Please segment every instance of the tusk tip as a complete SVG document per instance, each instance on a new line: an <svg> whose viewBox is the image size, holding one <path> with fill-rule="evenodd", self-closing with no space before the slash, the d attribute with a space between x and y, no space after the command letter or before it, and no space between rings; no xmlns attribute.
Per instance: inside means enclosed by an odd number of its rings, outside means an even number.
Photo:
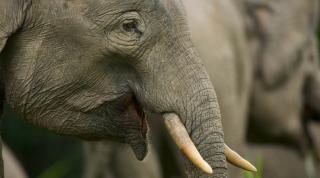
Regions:
<svg viewBox="0 0 320 178"><path fill-rule="evenodd" d="M249 171L253 172L257 172L257 168L251 164L251 168L250 166Z"/></svg>
<svg viewBox="0 0 320 178"><path fill-rule="evenodd" d="M244 167L245 170L252 172L257 172L257 168L254 166L249 162L247 162L247 166Z"/></svg>
<svg viewBox="0 0 320 178"><path fill-rule="evenodd" d="M201 169L208 174L213 174L213 170L209 164L205 161L204 162L201 167L200 165L199 168Z"/></svg>
<svg viewBox="0 0 320 178"><path fill-rule="evenodd" d="M227 161L232 164L236 166L245 170L253 172L257 172L257 170L255 166L254 166L248 161L243 158L237 153L231 149L225 144L225 153Z"/></svg>
<svg viewBox="0 0 320 178"><path fill-rule="evenodd" d="M257 172L257 168L248 161L244 159L243 160L243 165L239 166L241 168L251 172Z"/></svg>

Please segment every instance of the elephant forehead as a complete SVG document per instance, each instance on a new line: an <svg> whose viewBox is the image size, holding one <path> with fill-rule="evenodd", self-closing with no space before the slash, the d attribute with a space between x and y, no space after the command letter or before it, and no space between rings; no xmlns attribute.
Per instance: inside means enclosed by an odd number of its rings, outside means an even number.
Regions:
<svg viewBox="0 0 320 178"><path fill-rule="evenodd" d="M134 10L149 12L157 12L162 14L164 13L173 12L177 10L177 8L181 8L183 7L181 2L177 0L125 0L127 1L119 0L96 0L92 1L88 0L87 1L83 7L84 7L87 12L90 12L97 13L100 15L116 14L116 13L129 11Z"/></svg>
<svg viewBox="0 0 320 178"><path fill-rule="evenodd" d="M81 8L87 10L85 11L95 12L97 13L102 12L103 13L99 15L104 15L117 13L125 11L136 10L143 10L147 11L155 8L158 7L158 3L156 3L160 0L124 0L126 1L120 0L84 0L86 1L80 0L81 2L77 1L73 1L66 3L71 5L71 7L76 6L83 7Z"/></svg>

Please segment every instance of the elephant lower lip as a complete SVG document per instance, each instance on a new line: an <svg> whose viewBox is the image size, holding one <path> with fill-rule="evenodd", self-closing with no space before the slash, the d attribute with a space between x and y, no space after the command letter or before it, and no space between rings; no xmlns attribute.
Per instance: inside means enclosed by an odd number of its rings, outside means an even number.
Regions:
<svg viewBox="0 0 320 178"><path fill-rule="evenodd" d="M140 127L140 133L142 138L145 139L146 139L146 138L148 127L146 116L144 112L142 107L135 98L136 97L132 97L133 102L135 107L135 110L140 119L141 124Z"/></svg>
<svg viewBox="0 0 320 178"><path fill-rule="evenodd" d="M148 124L147 125L146 115L144 111L143 112L143 107L142 107L134 96L133 94L130 99L131 104L129 105L133 106L132 114L138 116L134 118L136 118L139 119L140 127L138 139L130 143L132 149L135 154L136 158L139 160L143 160L147 154L148 150L147 148L148 148L147 138Z"/></svg>

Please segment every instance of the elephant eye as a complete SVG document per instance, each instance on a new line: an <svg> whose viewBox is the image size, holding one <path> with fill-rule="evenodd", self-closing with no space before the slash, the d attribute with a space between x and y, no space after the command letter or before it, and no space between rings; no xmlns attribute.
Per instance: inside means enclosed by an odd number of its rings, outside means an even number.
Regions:
<svg viewBox="0 0 320 178"><path fill-rule="evenodd" d="M143 34L144 29L143 28L140 21L137 19L128 19L124 20L121 24L120 28L122 32L130 36L135 35L133 36L141 37Z"/></svg>
<svg viewBox="0 0 320 178"><path fill-rule="evenodd" d="M127 20L123 22L122 25L122 29L124 32L128 32L128 33L132 32L136 32L138 30L137 27L137 22L134 20Z"/></svg>
<svg viewBox="0 0 320 178"><path fill-rule="evenodd" d="M147 26L145 22L146 22L143 18L138 12L132 12L134 11L130 12L127 12L123 14L116 18L113 22L111 28L106 28L105 32L106 36L110 41L115 42L114 44L120 45L128 47L129 46L133 46L138 45L138 44L143 42L145 38L144 39L145 34L147 31Z"/></svg>

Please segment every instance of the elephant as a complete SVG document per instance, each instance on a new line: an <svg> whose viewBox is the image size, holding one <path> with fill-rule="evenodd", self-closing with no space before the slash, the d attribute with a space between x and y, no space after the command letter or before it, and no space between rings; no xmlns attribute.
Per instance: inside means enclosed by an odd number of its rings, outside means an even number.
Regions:
<svg viewBox="0 0 320 178"><path fill-rule="evenodd" d="M185 157L184 161L187 177L227 177L226 156L229 161L246 167L250 165L224 144L223 133L219 106L213 85L190 39L184 10L179 0L170 1L166 0L62 0L45 1L35 0L0 0L0 22L1 100L6 102L20 117L33 124L47 129L57 134L75 136L87 140L109 140L129 144L138 161L144 159L148 151L148 126L145 112L160 114L173 139Z"/></svg>
<svg viewBox="0 0 320 178"><path fill-rule="evenodd" d="M310 152L317 152L309 133L308 125L309 121L305 113L305 106L319 107L315 93L320 92L316 89L312 89L317 85L317 79L319 75L319 67L318 48L315 34L318 24L318 12L319 4L318 0L305 0L307 1L293 0L268 1L260 0L256 1L248 0L246 3L246 11L250 20L248 24L248 36L254 67L254 76L250 101L247 137L248 141L255 145L249 145L250 155L245 155L254 159L262 155L263 163L263 177L279 177L283 178L302 177L318 177L320 174L315 171L307 171L311 167L306 165L310 156Z"/></svg>
<svg viewBox="0 0 320 178"><path fill-rule="evenodd" d="M261 156L263 160L263 177L308 177L300 155L308 156L309 143L303 123L303 109L310 93L309 84L314 85L311 79L315 76L318 66L316 45L314 34L316 23L317 6L316 1L269 1L265 3L261 1L252 1L248 2L242 1L219 1L209 2L203 1L186 4L188 19L191 31L191 36L205 65L216 90L220 105L226 140L243 153L252 161ZM226 57L217 57L217 55L238 50L228 50L222 47L228 46L228 42L243 37L242 22L240 12L249 14L249 20L245 19L247 30L249 47L242 39L239 43L229 43L230 49L240 49L236 55L235 61L243 65L233 65L229 63ZM236 4L233 11L226 11L225 16L219 16L228 4ZM243 173L238 170L230 170L230 177L242 177ZM257 141L261 142L286 145L292 148L268 145L258 145ZM234 29L240 34L237 38L227 33ZM243 70L230 70L230 66L242 66ZM217 30L212 30L208 19L213 23L221 22L213 27ZM246 91L241 95L234 95L233 90L239 92ZM233 96L244 96L243 101L239 98L232 100ZM249 109L250 119L246 121L246 113ZM242 4L247 9L234 9ZM283 135L286 131L285 139L290 142L283 142ZM248 57L245 51L250 52L252 56ZM217 5L212 3L221 3L225 6ZM290 17L299 16L298 20ZM206 35L210 30L213 35ZM204 18L210 15L215 18ZM289 47L284 51L282 46ZM245 143L247 138L251 144ZM238 45L238 47L232 48L232 45ZM239 81L235 84L229 81ZM230 21L232 25L226 26ZM216 38L224 40L211 40ZM290 11L285 7L291 7ZM227 65L221 65L222 61ZM215 11L217 16L212 15ZM207 52L205 47L210 48ZM295 128L291 129L292 123ZM245 71L245 74L238 71ZM214 52L218 54L208 54ZM207 53L208 58L204 57ZM226 59L220 61L217 59Z"/></svg>
<svg viewBox="0 0 320 178"><path fill-rule="evenodd" d="M214 85L220 107L223 125L229 127L224 127L225 139L233 147L242 154L246 155L248 151L244 149L245 141L246 119L252 76L253 66L247 50L247 42L245 36L245 24L235 1L229 0L218 0L214 1L206 0L197 1L191 0L181 0L185 7L187 16L187 23L190 29L191 38L208 73L211 81ZM155 137L161 137L157 140L163 140L164 144L160 145L156 141L154 153L161 159L160 165L170 167L175 167L175 172L169 174L170 170L162 168L166 178L171 177L185 177L181 171L180 160L176 150L171 147L170 138L160 134L164 133L160 123L154 123L156 127L152 128L151 122L151 131L157 132ZM228 169L230 177L234 177L234 172L241 172L234 167L230 166ZM90 143L84 147L94 147L101 150L101 144L97 143ZM89 151L86 149L87 152L86 157L99 154L98 151L93 150ZM168 155L168 153L172 153L174 160L166 161L164 157ZM91 165L86 171L91 173L89 177L87 174L86 178L92 178L93 173L90 167L95 167ZM108 153L100 153L100 156L112 160L108 157ZM97 172L108 172L106 167L101 170L94 170ZM109 150L111 146L105 144L105 150ZM112 155L121 154L115 149ZM96 167L102 167L99 163L95 162ZM132 169L132 167L128 167L124 169ZM160 153L165 151L165 155ZM126 161L132 161L128 158Z"/></svg>

